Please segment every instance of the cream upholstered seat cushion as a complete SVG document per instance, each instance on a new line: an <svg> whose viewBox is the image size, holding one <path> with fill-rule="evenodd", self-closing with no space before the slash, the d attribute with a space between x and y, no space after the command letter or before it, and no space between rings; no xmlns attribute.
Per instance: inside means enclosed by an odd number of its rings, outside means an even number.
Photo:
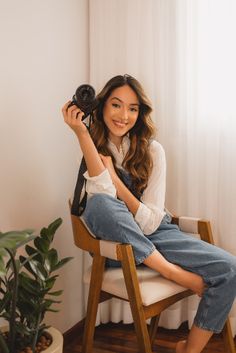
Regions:
<svg viewBox="0 0 236 353"><path fill-rule="evenodd" d="M181 292L185 290L185 288L175 283L164 278L155 271L147 267L143 266L137 266L137 274L139 281L140 288L143 305L147 306L157 302L173 295ZM107 268L104 273L102 288L102 290L109 293L124 299L128 300L128 296L125 284L124 279L122 268ZM84 282L88 285L90 281L91 269L90 267L89 270L85 273L84 278Z"/></svg>

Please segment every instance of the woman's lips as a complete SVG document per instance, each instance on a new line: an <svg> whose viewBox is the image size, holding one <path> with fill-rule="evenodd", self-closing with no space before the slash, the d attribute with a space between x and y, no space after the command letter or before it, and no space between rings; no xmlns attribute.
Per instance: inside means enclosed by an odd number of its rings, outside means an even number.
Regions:
<svg viewBox="0 0 236 353"><path fill-rule="evenodd" d="M121 127L121 128L126 126L128 124L123 122L113 120L113 122L117 127Z"/></svg>

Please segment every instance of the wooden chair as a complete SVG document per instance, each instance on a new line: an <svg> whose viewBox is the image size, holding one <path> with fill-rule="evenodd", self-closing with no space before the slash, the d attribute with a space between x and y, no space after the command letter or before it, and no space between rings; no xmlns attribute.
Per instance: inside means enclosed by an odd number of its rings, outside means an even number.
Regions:
<svg viewBox="0 0 236 353"><path fill-rule="evenodd" d="M88 230L82 219L72 215L72 225L75 245L84 250L93 254L93 260L91 274L84 280L90 283L82 347L82 353L91 353L92 351L95 326L98 304L113 297L129 301L132 313L140 353L152 353L152 347L156 334L159 319L161 312L171 305L184 298L193 295L191 291L172 282L164 278L154 271L143 266L136 267L135 264L131 245L115 243L96 239ZM213 238L209 221L185 217L174 217L172 222L179 225L180 229L187 233L199 234L201 239L208 242L213 243ZM223 330L223 334L225 346L225 353L235 353L235 348L230 323L228 319ZM122 268L105 268L105 258L109 258L121 261ZM145 320L151 318L149 330ZM170 343L169 347L173 347Z"/></svg>

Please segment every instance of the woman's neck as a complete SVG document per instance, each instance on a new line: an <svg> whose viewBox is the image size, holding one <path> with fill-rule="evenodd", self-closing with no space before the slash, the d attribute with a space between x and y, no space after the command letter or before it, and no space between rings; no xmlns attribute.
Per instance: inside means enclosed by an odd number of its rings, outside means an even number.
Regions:
<svg viewBox="0 0 236 353"><path fill-rule="evenodd" d="M109 140L115 145L118 151L120 151L120 145L121 147L123 137L113 136L109 136Z"/></svg>

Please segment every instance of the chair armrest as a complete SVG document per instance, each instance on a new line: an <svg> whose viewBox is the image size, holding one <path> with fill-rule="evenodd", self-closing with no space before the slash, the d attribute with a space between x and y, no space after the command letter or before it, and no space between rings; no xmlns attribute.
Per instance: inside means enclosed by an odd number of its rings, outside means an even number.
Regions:
<svg viewBox="0 0 236 353"><path fill-rule="evenodd" d="M189 217L185 216L180 216L182 217L174 217L172 218L172 222L178 225L181 231L188 233L195 234L199 234L198 223L200 220L200 218Z"/></svg>
<svg viewBox="0 0 236 353"><path fill-rule="evenodd" d="M116 242L101 240L99 240L100 251L100 255L110 259L116 260L120 260L119 247L120 243Z"/></svg>
<svg viewBox="0 0 236 353"><path fill-rule="evenodd" d="M176 224L179 226L180 230L186 233L195 234L199 234L201 239L209 243L214 244L214 243L210 222L206 220L198 218L182 216L180 217L173 216L172 219L172 223Z"/></svg>

